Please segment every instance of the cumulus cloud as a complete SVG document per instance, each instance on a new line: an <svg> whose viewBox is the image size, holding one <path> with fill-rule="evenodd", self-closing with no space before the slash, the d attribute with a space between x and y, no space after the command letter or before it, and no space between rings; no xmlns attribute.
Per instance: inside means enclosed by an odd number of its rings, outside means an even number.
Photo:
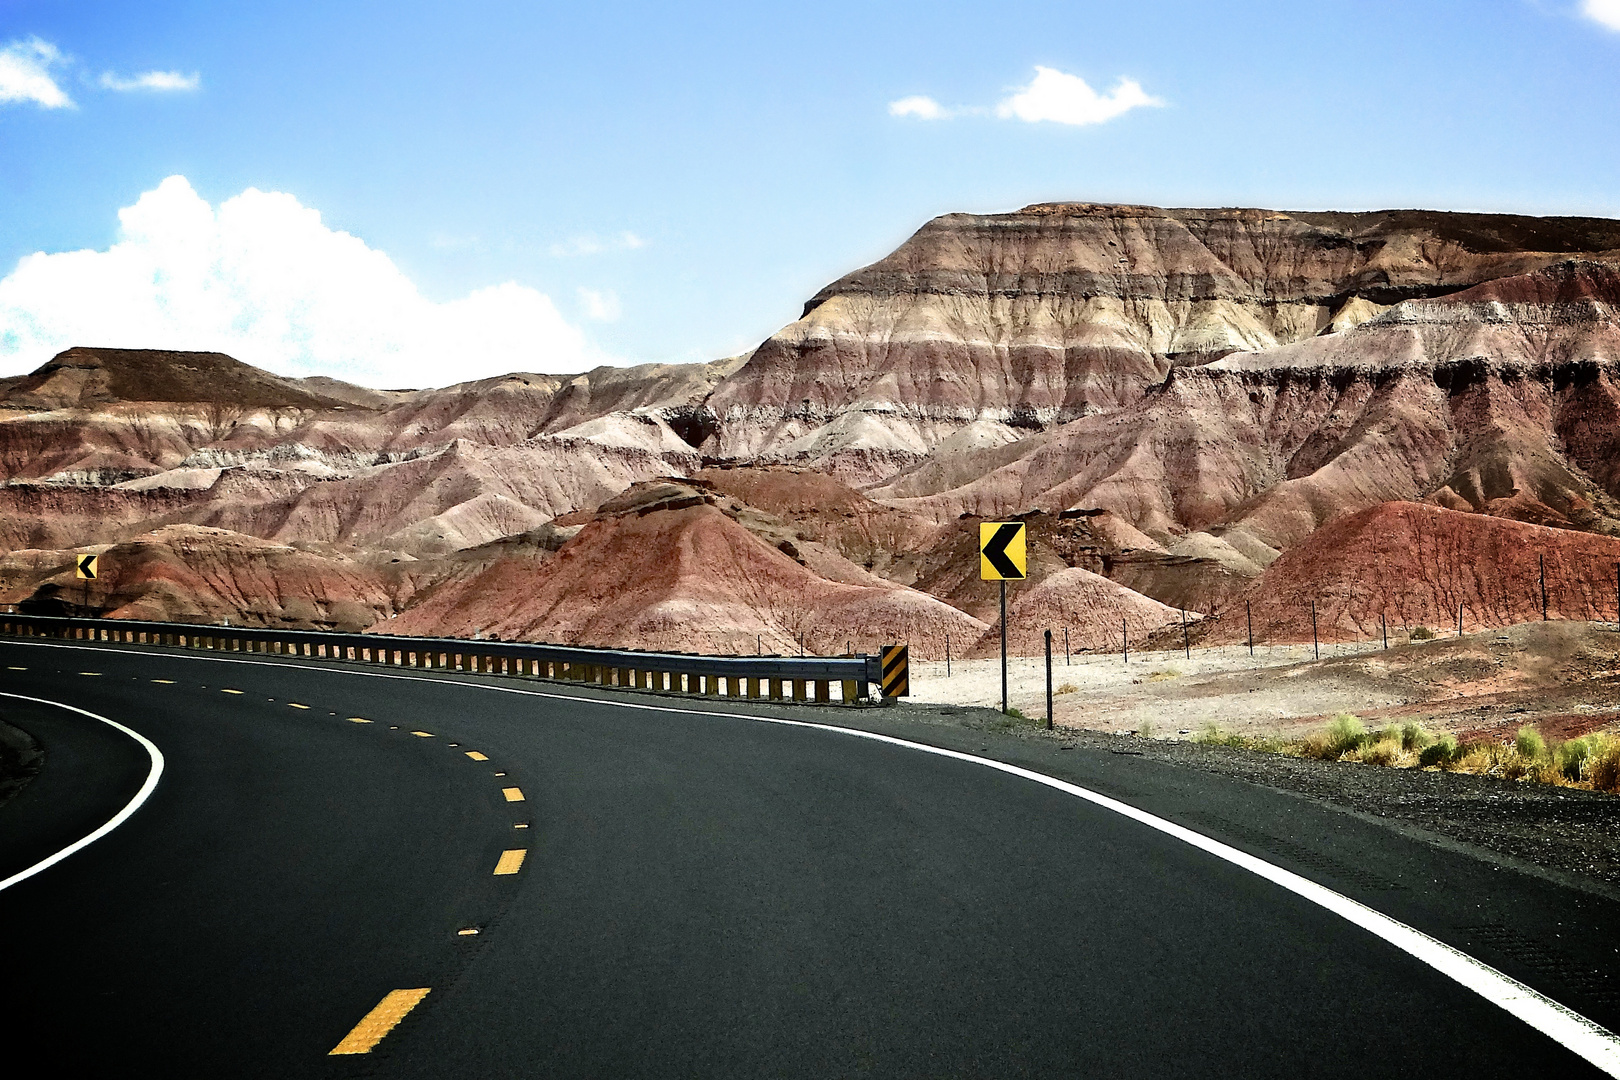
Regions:
<svg viewBox="0 0 1620 1080"><path fill-rule="evenodd" d="M621 316L621 305L616 293L611 290L596 290L580 287L577 291L582 306L587 317L595 321L610 322L615 321Z"/></svg>
<svg viewBox="0 0 1620 1080"><path fill-rule="evenodd" d="M1620 0L1582 0L1581 14L1610 30L1620 32Z"/></svg>
<svg viewBox="0 0 1620 1080"><path fill-rule="evenodd" d="M55 46L34 36L25 40L10 42L0 50L0 104L32 102L44 108L71 108L75 103L57 84L50 71L51 67L62 62L62 55Z"/></svg>
<svg viewBox="0 0 1620 1080"><path fill-rule="evenodd" d="M325 374L381 387L432 386L519 370L572 373L608 362L542 293L510 281L443 303L426 299L385 253L323 223L320 214L287 194L250 189L214 207L196 193L184 176L172 176L119 212L120 235L108 249L27 255L0 284L0 375L31 370L65 347L87 345L221 351L283 375Z"/></svg>
<svg viewBox="0 0 1620 1080"><path fill-rule="evenodd" d="M200 83L200 75L196 72L187 75L177 71L149 71L126 78L107 71L100 77L100 85L104 88L120 92L182 92L196 90Z"/></svg>
<svg viewBox="0 0 1620 1080"><path fill-rule="evenodd" d="M898 117L913 116L926 120L931 120L948 118L953 114L952 110L947 109L930 97L923 95L913 95L891 102L888 107L889 115Z"/></svg>
<svg viewBox="0 0 1620 1080"><path fill-rule="evenodd" d="M997 106L997 116L1032 122L1048 121L1071 125L1088 125L1105 123L1136 107L1164 105L1162 101L1147 94L1136 81L1122 77L1109 95L1099 95L1081 77L1037 65L1034 80Z"/></svg>
<svg viewBox="0 0 1620 1080"><path fill-rule="evenodd" d="M550 246L549 251L553 257L562 258L594 255L612 251L634 250L645 246L646 241L632 231L623 231L612 236L604 238L593 234L584 234Z"/></svg>
<svg viewBox="0 0 1620 1080"><path fill-rule="evenodd" d="M1105 123L1139 106L1163 106L1163 100L1148 95L1136 80L1121 78L1113 90L1105 95L1098 94L1080 77L1038 65L1029 85L1017 89L994 108L994 115L1004 119L1016 119L1031 123L1047 121L1079 126ZM987 115L991 110L975 106L946 107L927 95L913 95L890 102L888 109L891 116L935 120ZM1588 3L1620 6L1620 0L1587 0Z"/></svg>

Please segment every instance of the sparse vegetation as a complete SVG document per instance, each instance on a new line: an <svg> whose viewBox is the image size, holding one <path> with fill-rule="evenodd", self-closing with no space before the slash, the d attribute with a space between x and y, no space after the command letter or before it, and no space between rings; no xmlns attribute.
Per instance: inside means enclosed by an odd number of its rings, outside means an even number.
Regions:
<svg viewBox="0 0 1620 1080"><path fill-rule="evenodd" d="M1387 726L1369 734L1359 717L1341 712L1324 729L1290 741L1274 736L1246 736L1228 732L1212 723L1193 738L1197 743L1333 761L1342 761L1397 768L1436 769L1620 793L1620 736L1599 732L1551 745L1533 725L1521 728L1512 743L1480 742L1461 744L1452 734L1434 735L1416 721Z"/></svg>
<svg viewBox="0 0 1620 1080"><path fill-rule="evenodd" d="M1515 738L1514 747L1517 754L1522 758L1529 760L1538 760L1546 756L1547 752L1546 742L1538 731L1534 727L1526 726L1520 728Z"/></svg>
<svg viewBox="0 0 1620 1080"><path fill-rule="evenodd" d="M1437 767L1446 769L1461 759L1461 748L1456 738L1449 734L1439 737L1422 751L1419 757L1419 766L1423 768Z"/></svg>
<svg viewBox="0 0 1620 1080"><path fill-rule="evenodd" d="M1059 695L1077 692L1078 688L1075 684L1066 682L1056 688L1055 694Z"/></svg>
<svg viewBox="0 0 1620 1080"><path fill-rule="evenodd" d="M1410 632L1409 639L1413 641L1433 640L1436 636L1434 632L1426 627L1422 626L1417 626Z"/></svg>

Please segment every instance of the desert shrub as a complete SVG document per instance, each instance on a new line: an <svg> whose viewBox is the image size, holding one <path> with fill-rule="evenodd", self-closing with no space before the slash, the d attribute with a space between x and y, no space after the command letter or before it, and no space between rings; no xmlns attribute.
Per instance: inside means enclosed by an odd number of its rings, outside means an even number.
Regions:
<svg viewBox="0 0 1620 1080"><path fill-rule="evenodd" d="M1595 739L1593 749L1586 770L1587 777L1596 790L1615 792L1620 791L1620 740L1605 738Z"/></svg>
<svg viewBox="0 0 1620 1080"><path fill-rule="evenodd" d="M1208 723L1199 734L1195 736L1195 741L1204 745L1215 745L1236 748L1245 748L1249 744L1242 735L1227 732L1215 723Z"/></svg>
<svg viewBox="0 0 1620 1080"><path fill-rule="evenodd" d="M1388 767L1395 764L1400 751L1400 745L1398 740L1380 739L1359 751L1359 760L1370 764Z"/></svg>
<svg viewBox="0 0 1620 1080"><path fill-rule="evenodd" d="M1440 736L1423 749L1419 757L1419 765L1426 768L1435 766L1446 768L1456 763L1461 758L1461 749L1455 737L1449 734Z"/></svg>
<svg viewBox="0 0 1620 1080"><path fill-rule="evenodd" d="M1376 731L1371 740L1374 744L1382 742L1391 742L1399 745L1401 741L1401 728L1394 724L1388 724Z"/></svg>
<svg viewBox="0 0 1620 1080"><path fill-rule="evenodd" d="M1545 755L1547 750L1545 740L1535 728L1530 726L1525 726L1520 728L1515 739L1514 748L1519 756L1529 762L1533 762Z"/></svg>
<svg viewBox="0 0 1620 1080"><path fill-rule="evenodd" d="M1064 683L1056 688L1055 693L1059 695L1077 692L1078 688L1074 683Z"/></svg>
<svg viewBox="0 0 1620 1080"><path fill-rule="evenodd" d="M1582 778L1588 762L1592 755L1593 741L1587 737L1573 739L1565 742L1558 747L1554 757L1557 768L1568 781L1579 782Z"/></svg>
<svg viewBox="0 0 1620 1080"><path fill-rule="evenodd" d="M1403 749L1409 751L1420 751L1434 742L1436 738L1430 733L1417 721L1406 721L1400 728L1400 740Z"/></svg>
<svg viewBox="0 0 1620 1080"><path fill-rule="evenodd" d="M1363 724L1355 715L1341 712L1330 721L1327 731L1330 755L1334 758L1342 757L1348 751L1359 749L1370 741Z"/></svg>
<svg viewBox="0 0 1620 1080"><path fill-rule="evenodd" d="M1304 737L1298 745L1300 756L1324 760L1329 759L1332 745L1329 735L1325 732L1314 732Z"/></svg>
<svg viewBox="0 0 1620 1080"><path fill-rule="evenodd" d="M1157 727L1150 719L1142 721L1137 733L1144 738L1154 738L1157 734Z"/></svg>
<svg viewBox="0 0 1620 1080"><path fill-rule="evenodd" d="M1409 636L1412 641L1432 640L1435 636L1434 632L1423 626L1418 626L1411 631Z"/></svg>
<svg viewBox="0 0 1620 1080"><path fill-rule="evenodd" d="M1531 775L1536 782L1552 786L1568 787L1571 783L1560 766L1553 760L1547 760L1537 764L1532 770Z"/></svg>
<svg viewBox="0 0 1620 1080"><path fill-rule="evenodd" d="M1502 747L1493 743L1470 743L1462 746L1454 767L1459 771L1477 774L1488 774L1502 763Z"/></svg>

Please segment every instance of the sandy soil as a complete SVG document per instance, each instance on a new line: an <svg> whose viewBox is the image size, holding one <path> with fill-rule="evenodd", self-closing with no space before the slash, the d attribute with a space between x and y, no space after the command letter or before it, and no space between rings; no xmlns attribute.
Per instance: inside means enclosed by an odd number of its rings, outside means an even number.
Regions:
<svg viewBox="0 0 1620 1080"><path fill-rule="evenodd" d="M1384 648L1372 643L1324 645L1318 661L1309 646L1258 646L1252 658L1242 645L1192 649L1190 659L1181 651L1132 653L1128 665L1119 654L1053 659L1054 711L1058 725L1113 732L1146 731L1161 736L1191 735L1211 724L1240 733L1301 734L1338 712L1351 712L1371 722L1416 718L1432 729L1476 737L1508 737L1530 722L1561 739L1620 722L1620 636L1613 623L1535 622L1505 629ZM911 685L913 701L997 707L1000 699L1000 659L953 661L948 678L943 663L913 663ZM1029 716L1045 715L1045 679L1042 659L1013 657L1008 664L1010 704Z"/></svg>

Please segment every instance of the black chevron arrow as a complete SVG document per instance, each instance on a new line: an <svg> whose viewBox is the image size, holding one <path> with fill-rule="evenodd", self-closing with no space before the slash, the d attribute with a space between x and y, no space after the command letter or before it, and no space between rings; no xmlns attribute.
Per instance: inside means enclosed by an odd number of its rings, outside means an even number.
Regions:
<svg viewBox="0 0 1620 1080"><path fill-rule="evenodd" d="M1004 579L1023 579L1026 575L1006 554L1006 547L1016 539L1024 528L1023 523L1002 523L982 550L983 555Z"/></svg>
<svg viewBox="0 0 1620 1080"><path fill-rule="evenodd" d="M91 578L95 577L95 569L94 565L96 557L91 555L82 555L78 561L78 570L87 578Z"/></svg>

